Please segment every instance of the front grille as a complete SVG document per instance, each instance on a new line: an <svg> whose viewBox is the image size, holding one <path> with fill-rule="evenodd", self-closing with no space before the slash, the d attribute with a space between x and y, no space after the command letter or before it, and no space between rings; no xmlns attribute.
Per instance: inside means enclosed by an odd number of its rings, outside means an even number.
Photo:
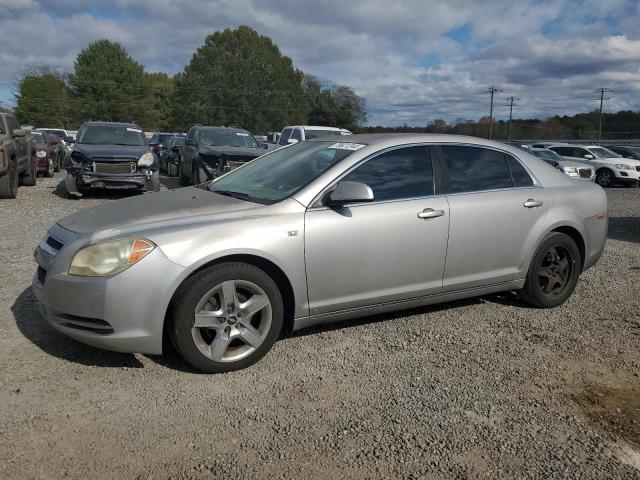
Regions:
<svg viewBox="0 0 640 480"><path fill-rule="evenodd" d="M43 285L46 279L46 275L47 273L45 269L39 266L38 265L37 272L37 278L39 283Z"/></svg>
<svg viewBox="0 0 640 480"><path fill-rule="evenodd" d="M67 314L58 313L54 315L54 319L59 325L78 330L87 331L101 335L108 335L114 333L112 326L107 322L103 320L85 317L83 317Z"/></svg>
<svg viewBox="0 0 640 480"><path fill-rule="evenodd" d="M96 173L115 174L126 174L135 173L137 169L137 165L136 162L128 162L124 163L94 163L94 170Z"/></svg>
<svg viewBox="0 0 640 480"><path fill-rule="evenodd" d="M47 236L49 237L46 240L46 244L56 251L59 251L64 245L64 244L55 238L51 236Z"/></svg>
<svg viewBox="0 0 640 480"><path fill-rule="evenodd" d="M591 178L592 174L592 170L587 168L582 168L578 170L580 178Z"/></svg>

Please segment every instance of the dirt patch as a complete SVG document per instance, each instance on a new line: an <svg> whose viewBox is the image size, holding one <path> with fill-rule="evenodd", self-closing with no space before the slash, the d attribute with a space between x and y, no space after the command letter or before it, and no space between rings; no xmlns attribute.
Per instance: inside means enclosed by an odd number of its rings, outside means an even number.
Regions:
<svg viewBox="0 0 640 480"><path fill-rule="evenodd" d="M640 379L634 377L639 380L634 384L621 386L614 388L594 385L588 386L578 393L571 395L597 429L608 436L612 436L617 439L623 439L640 450Z"/></svg>

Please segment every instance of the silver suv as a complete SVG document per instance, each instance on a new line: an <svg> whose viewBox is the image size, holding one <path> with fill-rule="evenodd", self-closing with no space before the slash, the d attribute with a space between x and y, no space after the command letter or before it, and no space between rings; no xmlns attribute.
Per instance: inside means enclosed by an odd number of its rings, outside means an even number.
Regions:
<svg viewBox="0 0 640 480"><path fill-rule="evenodd" d="M246 367L265 355L281 332L315 324L515 289L532 306L544 308L559 306L570 296L582 271L596 264L603 250L607 233L606 196L602 189L589 182L576 182L543 161L519 149L472 137L424 135L364 135L307 141L271 152L199 188L192 187L116 201L67 216L51 228L34 252L38 267L32 283L35 294L44 307L44 314L54 328L78 340L96 346L125 352L162 353L164 331L184 358L202 371L221 372Z"/></svg>

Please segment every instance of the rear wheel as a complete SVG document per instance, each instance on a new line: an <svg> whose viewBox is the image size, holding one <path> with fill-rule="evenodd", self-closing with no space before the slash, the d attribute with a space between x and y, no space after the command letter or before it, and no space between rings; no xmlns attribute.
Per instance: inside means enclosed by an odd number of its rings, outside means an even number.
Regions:
<svg viewBox="0 0 640 480"><path fill-rule="evenodd" d="M575 288L580 274L581 264L580 252L574 240L568 235L558 232L553 232L544 237L533 258L529 269L524 287L520 292L521 298L526 302L538 308L550 308L562 305L569 297Z"/></svg>
<svg viewBox="0 0 640 480"><path fill-rule="evenodd" d="M220 373L246 368L259 360L268 352L279 335L283 322L284 309L281 293L272 278L263 271L253 265L232 262L214 266L197 273L186 281L176 294L169 331L174 347L183 358L197 369L211 373Z"/></svg>
<svg viewBox="0 0 640 480"><path fill-rule="evenodd" d="M189 178L185 176L184 171L181 164L180 164L178 169L179 183L182 186L187 186L191 185L191 182Z"/></svg>
<svg viewBox="0 0 640 480"><path fill-rule="evenodd" d="M605 188L613 185L615 177L611 170L605 168L598 171L596 175L596 183Z"/></svg>
<svg viewBox="0 0 640 480"><path fill-rule="evenodd" d="M25 186L35 186L37 183L37 167L35 159L31 154L28 160L27 170L22 178L22 184Z"/></svg>
<svg viewBox="0 0 640 480"><path fill-rule="evenodd" d="M10 159L8 167L8 171L0 178L0 198L14 198L17 196L18 182L18 178L17 165L15 159Z"/></svg>

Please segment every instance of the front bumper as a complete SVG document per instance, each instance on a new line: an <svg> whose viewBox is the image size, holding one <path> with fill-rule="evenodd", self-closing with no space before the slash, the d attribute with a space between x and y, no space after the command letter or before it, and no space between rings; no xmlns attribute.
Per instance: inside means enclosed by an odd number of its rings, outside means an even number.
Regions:
<svg viewBox="0 0 640 480"><path fill-rule="evenodd" d="M134 352L161 355L164 320L167 308L174 291L187 273L185 268L169 261L159 247L132 267L113 277L80 277L66 273L72 256L81 246L87 245L89 239L78 235L56 226L49 232L57 238L65 237L63 247L56 253L42 241L34 253L39 268L33 278L32 289L41 306L42 315L54 329L78 341L97 347L120 352Z"/></svg>
<svg viewBox="0 0 640 480"><path fill-rule="evenodd" d="M151 172L145 172L126 174L118 174L102 173L82 171L75 174L76 182L78 187L85 188L129 189L147 189L151 188Z"/></svg>
<svg viewBox="0 0 640 480"><path fill-rule="evenodd" d="M49 157L37 157L36 163L37 171L40 172L44 172L48 171L49 163Z"/></svg>

